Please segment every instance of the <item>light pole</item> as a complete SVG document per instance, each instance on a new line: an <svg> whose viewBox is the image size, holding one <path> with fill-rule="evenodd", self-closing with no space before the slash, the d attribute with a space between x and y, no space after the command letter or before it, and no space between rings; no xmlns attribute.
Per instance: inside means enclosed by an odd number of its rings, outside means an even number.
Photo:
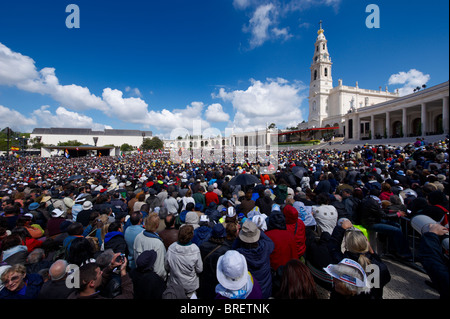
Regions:
<svg viewBox="0 0 450 319"><path fill-rule="evenodd" d="M11 131L9 127L6 128L7 136L7 159L9 162L9 158L10 144L10 137Z"/></svg>

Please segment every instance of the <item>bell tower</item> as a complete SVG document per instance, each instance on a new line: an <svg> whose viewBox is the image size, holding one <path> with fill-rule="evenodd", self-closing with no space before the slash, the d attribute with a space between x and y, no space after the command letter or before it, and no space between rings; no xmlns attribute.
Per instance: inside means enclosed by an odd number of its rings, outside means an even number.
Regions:
<svg viewBox="0 0 450 319"><path fill-rule="evenodd" d="M332 62L328 50L327 43L322 26L322 21L320 21L317 39L316 39L312 65L310 66L311 73L309 97L309 119L308 117L309 127L321 127L322 123L322 119L328 117L328 99L330 92L333 87L332 76Z"/></svg>

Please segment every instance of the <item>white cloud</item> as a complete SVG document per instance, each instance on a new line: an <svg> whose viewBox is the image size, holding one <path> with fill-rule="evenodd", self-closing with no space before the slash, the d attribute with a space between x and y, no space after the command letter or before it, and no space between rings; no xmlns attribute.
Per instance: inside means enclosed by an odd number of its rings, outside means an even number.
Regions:
<svg viewBox="0 0 450 319"><path fill-rule="evenodd" d="M404 85L399 88L399 93L401 97L405 95L414 93L414 89L417 87L421 87L425 84L430 80L430 75L421 73L422 72L415 69L411 69L407 72L401 71L401 72L391 75L388 81L389 85Z"/></svg>
<svg viewBox="0 0 450 319"><path fill-rule="evenodd" d="M19 112L8 108L0 104L0 128L9 127L14 130L21 130L22 127L28 126L32 126L36 125L36 120L32 118L28 118Z"/></svg>
<svg viewBox="0 0 450 319"><path fill-rule="evenodd" d="M132 88L129 86L128 85L125 89L125 91L135 96L136 97L140 97L141 99L142 95L139 89L137 88Z"/></svg>
<svg viewBox="0 0 450 319"><path fill-rule="evenodd" d="M276 38L282 38L283 40L287 40L293 37L294 36L290 34L287 28L280 29L276 28L273 28L272 31Z"/></svg>
<svg viewBox="0 0 450 319"><path fill-rule="evenodd" d="M251 84L246 90L237 90L228 92L221 88L218 94L213 96L222 100L231 102L236 112L233 121L234 128L241 128L245 130L252 130L258 128L265 128L267 123L276 123L278 127L290 126L295 125L303 121L303 117L300 107L302 102L306 96L299 93L307 88L301 83L294 83L290 84L287 80L280 78L276 79L267 79L266 82L257 81L252 79Z"/></svg>
<svg viewBox="0 0 450 319"><path fill-rule="evenodd" d="M101 98L91 93L88 88L79 86L74 84L68 85L61 85L55 74L55 69L46 67L39 71L37 76L34 78L30 78L16 83L16 85L19 89L35 93L49 95L56 101L60 103L64 106L76 110L82 110L91 109L106 110L107 107Z"/></svg>
<svg viewBox="0 0 450 319"><path fill-rule="evenodd" d="M148 115L150 119L148 124L161 130L165 133L170 133L177 130L185 132L189 131L189 134L193 134L195 129L202 131L210 126L209 122L202 120L202 114L205 103L199 102L193 102L184 109L175 109L171 111L164 109L161 111L155 111L151 110ZM202 127L196 127L196 125L200 125Z"/></svg>
<svg viewBox="0 0 450 319"><path fill-rule="evenodd" d="M286 11L303 11L315 6L315 7L320 6L330 7L337 11L342 0L291 0L286 2L284 9Z"/></svg>
<svg viewBox="0 0 450 319"><path fill-rule="evenodd" d="M23 55L19 53L14 52L10 49L1 43L0 44L0 85L14 85L28 79L37 77L38 75L34 65L34 60L29 57Z"/></svg>
<svg viewBox="0 0 450 319"><path fill-rule="evenodd" d="M249 23L243 27L243 31L250 34L249 44L249 48L253 49L262 45L266 42L272 40L272 41L280 39L284 41L294 37L289 28L280 25L287 20L288 15L293 14L298 15L298 12L303 12L313 7L330 7L337 11L342 0L298 0L278 1L256 0L234 0L233 5L236 10L245 11L249 16ZM298 25L292 25L293 29L297 29L309 27L309 22L303 22Z"/></svg>
<svg viewBox="0 0 450 319"><path fill-rule="evenodd" d="M83 111L95 109L101 111L109 117L113 117L126 122L137 124L141 124L146 127L156 127L166 133L176 128L192 130L194 121L199 121L204 129L210 127L209 123L202 119L204 104L200 102L193 102L182 109L175 109L171 111L164 109L160 111L149 110L148 104L141 98L142 94L138 88L126 87L124 91L134 96L124 98L122 90L104 88L101 97L91 93L89 89L74 84L68 85L60 85L54 68L47 67L37 70L34 60L19 53L14 52L0 43L0 85L11 85L28 92L48 95L61 104L54 115L50 112L49 106L45 106L33 112L31 118L26 118L16 111L2 107L2 119L17 119L17 125L32 125L60 127L87 127L103 129L106 125L95 123L91 117L73 111Z"/></svg>
<svg viewBox="0 0 450 319"><path fill-rule="evenodd" d="M229 114L225 113L221 104L217 103L216 103L209 105L206 111L205 112L205 119L211 122L226 122L230 119Z"/></svg>
<svg viewBox="0 0 450 319"><path fill-rule="evenodd" d="M140 98L131 97L129 98L123 98L123 92L117 89L105 88L102 95L103 101L107 104L108 108L105 112L105 114L112 117L116 117L124 121L132 123L139 123L143 124L148 123L149 118L148 115L148 105L145 101Z"/></svg>
<svg viewBox="0 0 450 319"><path fill-rule="evenodd" d="M0 104L0 127L9 127L14 130L25 132L30 132L38 125L41 127L60 127L83 128L91 128L94 130L98 130L111 129L112 127L104 124L96 123L94 121L91 117L67 110L63 107L58 107L54 113L51 113L50 106L46 105L42 106L31 113L29 117L15 110L10 109Z"/></svg>
<svg viewBox="0 0 450 319"><path fill-rule="evenodd" d="M234 0L233 3L234 7L238 9L245 9L249 6L251 5L251 0Z"/></svg>
<svg viewBox="0 0 450 319"><path fill-rule="evenodd" d="M15 86L20 89L30 92L49 95L56 101L67 107L77 110L91 109L92 108L101 110L105 110L106 106L100 98L90 93L88 88L79 86L74 84L68 85L61 85L55 74L55 68L44 68L38 71L35 65L35 61L29 57L13 51L0 42L0 85L4 85Z"/></svg>
<svg viewBox="0 0 450 319"><path fill-rule="evenodd" d="M48 105L40 107L42 108L35 110L32 114L36 119L40 126L45 127L57 127L80 128L91 128L94 130L98 130L111 129L111 126L105 125L99 123L95 123L91 117L78 113L70 111L63 107L58 107L54 115L50 110Z"/></svg>
<svg viewBox="0 0 450 319"><path fill-rule="evenodd" d="M275 11L275 6L272 4L268 4L266 5L262 5L257 8L249 22L249 26L244 27L244 32L251 32L250 47L253 48L260 46L269 38L269 34L268 30L270 26L274 23L272 20L271 11ZM273 15L276 12L272 12Z"/></svg>

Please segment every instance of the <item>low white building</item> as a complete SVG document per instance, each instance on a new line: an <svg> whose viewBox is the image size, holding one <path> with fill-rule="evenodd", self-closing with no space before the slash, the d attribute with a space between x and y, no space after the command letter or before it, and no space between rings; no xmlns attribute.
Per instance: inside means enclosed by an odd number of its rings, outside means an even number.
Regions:
<svg viewBox="0 0 450 319"><path fill-rule="evenodd" d="M43 144L56 146L61 142L66 142L72 140L76 140L86 145L102 146L109 145L114 145L119 147L126 143L136 148L142 145L144 138L152 138L152 131L129 130L111 129L106 129L103 131L94 131L88 128L35 128L30 135L30 138L39 140Z"/></svg>

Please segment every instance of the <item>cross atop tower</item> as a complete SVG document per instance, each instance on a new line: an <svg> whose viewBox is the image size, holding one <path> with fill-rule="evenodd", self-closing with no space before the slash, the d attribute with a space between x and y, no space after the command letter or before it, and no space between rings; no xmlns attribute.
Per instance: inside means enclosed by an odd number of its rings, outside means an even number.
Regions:
<svg viewBox="0 0 450 319"><path fill-rule="evenodd" d="M319 35L323 33L325 31L322 29L322 25L323 21L321 19L319 22L319 29L317 33L319 34Z"/></svg>

